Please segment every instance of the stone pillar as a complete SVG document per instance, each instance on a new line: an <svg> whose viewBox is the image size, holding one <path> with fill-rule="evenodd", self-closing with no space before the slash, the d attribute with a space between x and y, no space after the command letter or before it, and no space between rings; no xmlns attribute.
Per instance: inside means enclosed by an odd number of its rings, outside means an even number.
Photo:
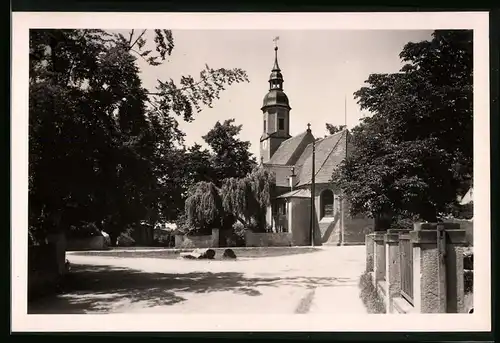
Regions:
<svg viewBox="0 0 500 343"><path fill-rule="evenodd" d="M219 229L212 229L211 242L211 247L214 248L219 247Z"/></svg>
<svg viewBox="0 0 500 343"><path fill-rule="evenodd" d="M445 312L446 306L446 292L444 289L446 280L443 276L443 270L445 271L446 266L438 248L438 234L437 225L432 223L415 223L414 230L410 232L413 249L413 294L414 306L417 313L441 313Z"/></svg>
<svg viewBox="0 0 500 343"><path fill-rule="evenodd" d="M386 297L385 296L386 304L386 313L393 313L393 299L398 296L400 296L401 286L400 260L399 251L399 232L396 230L389 230L385 236L386 254L386 264L385 268L386 274L386 287L385 291Z"/></svg>
<svg viewBox="0 0 500 343"><path fill-rule="evenodd" d="M446 264L446 282L447 288L446 293L447 297L446 308L446 313L462 313L466 311L465 307L464 280L464 267L463 263L464 259L463 253L464 249L467 245L467 235L465 229L461 229L459 224L453 223L442 223L446 234L446 254L445 258Z"/></svg>
<svg viewBox="0 0 500 343"><path fill-rule="evenodd" d="M374 243L375 245L374 238L375 233L370 233L365 236L366 259L366 272L370 272L374 271Z"/></svg>
<svg viewBox="0 0 500 343"><path fill-rule="evenodd" d="M375 287L377 287L377 283L385 279L385 267L386 263L385 250L385 244L384 240L385 236L385 232L375 232L373 238L375 243L374 254L374 275L373 279L374 281Z"/></svg>

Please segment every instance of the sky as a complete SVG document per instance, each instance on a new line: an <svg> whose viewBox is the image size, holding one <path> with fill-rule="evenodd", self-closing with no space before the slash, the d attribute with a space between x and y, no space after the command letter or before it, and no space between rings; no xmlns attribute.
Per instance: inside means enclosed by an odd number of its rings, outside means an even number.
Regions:
<svg viewBox="0 0 500 343"><path fill-rule="evenodd" d="M290 132L292 136L305 131L309 122L316 138L326 135L325 122L343 126L346 116L348 129L354 127L363 115L353 96L354 92L361 88L370 74L398 72L402 65L398 55L406 43L431 39L432 31L426 30L281 30L172 30L175 47L167 62L158 67L149 66L143 60L138 60L142 80L145 87L153 91L158 79L179 81L181 75L192 74L195 80L206 64L213 68L241 68L247 72L250 82L232 85L222 92L219 100L215 100L213 108L204 108L192 123L186 123L180 120L180 127L186 133L185 142L188 146L197 143L205 146L202 138L217 121L234 118L236 124L243 124L239 139L251 141L251 153L259 159L259 139L263 129L261 108L263 98L268 90L268 80L274 61L274 38L278 36L278 60L284 79L284 90L290 100ZM149 44L153 44L153 31L149 30L146 35ZM130 30L114 30L125 34Z"/></svg>

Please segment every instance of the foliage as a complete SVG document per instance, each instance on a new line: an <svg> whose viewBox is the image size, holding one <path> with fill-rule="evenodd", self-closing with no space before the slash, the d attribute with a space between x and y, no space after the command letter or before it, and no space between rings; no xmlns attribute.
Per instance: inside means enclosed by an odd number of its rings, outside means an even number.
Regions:
<svg viewBox="0 0 500 343"><path fill-rule="evenodd" d="M274 178L270 172L262 168L257 167L246 176L238 179L233 177L223 180L221 189L211 182L201 181L191 188L185 206L185 227L190 231L207 232L213 228L219 228L225 231L233 231L235 221L239 221L245 228L258 232L266 232L266 214L267 208L270 204L270 199L274 185Z"/></svg>
<svg viewBox="0 0 500 343"><path fill-rule="evenodd" d="M235 119L229 119L220 124L219 120L215 125L203 138L213 151L213 154L210 159L210 164L213 170L213 176L220 187L221 181L226 178L241 178L247 176L257 164L255 159L249 151L250 142L240 140L236 137L241 131L243 125L234 125Z"/></svg>
<svg viewBox="0 0 500 343"><path fill-rule="evenodd" d="M226 179L221 190L223 207L226 212L231 214L247 228L257 232L266 232L266 224L265 215L270 202L275 180L271 172L263 168L255 168L252 172L245 177L240 179L232 178Z"/></svg>
<svg viewBox="0 0 500 343"><path fill-rule="evenodd" d="M222 223L223 210L221 197L217 188L213 183L203 181L198 183L194 189L190 192L190 196L186 200L185 210L186 212L187 221L192 227L204 232L207 232L213 228L218 228Z"/></svg>
<svg viewBox="0 0 500 343"><path fill-rule="evenodd" d="M381 314L386 313L384 302L381 298L373 284L371 273L365 272L360 278L359 286L360 290L360 297L363 303L367 309L369 313L376 313Z"/></svg>
<svg viewBox="0 0 500 343"><path fill-rule="evenodd" d="M249 80L242 69L213 69L206 66L197 80L190 75L182 77L178 84L172 80L158 80L156 91L152 92L144 88L140 80L137 59L142 58L152 67L162 64L174 48L173 36L169 30L154 30L153 47L148 47L145 30L140 32L130 31L128 37L99 30L30 29L29 84L29 212L30 227L39 237L50 231L64 230L72 225L79 227L82 221L94 222L101 230L104 226L114 240L124 228L145 219L153 222L162 216L168 218L177 216L176 208L183 203L184 150L179 148L183 142L183 134L178 126L178 117L190 122L205 105L210 107L228 85Z"/></svg>
<svg viewBox="0 0 500 343"><path fill-rule="evenodd" d="M457 194L462 194L469 188L472 174L472 31L434 31L432 40L406 44L399 57L406 63L398 74L372 74L366 81L368 85L355 93L362 110L369 110L373 116L364 118L361 124L352 130L351 143L354 148L334 176L334 180L342 187L350 202L352 214L364 213L376 217L383 214L393 217L411 218L415 216L427 221L435 221L440 213L448 211L449 206L456 203Z"/></svg>
<svg viewBox="0 0 500 343"><path fill-rule="evenodd" d="M328 123L326 123L326 129L330 136L341 131L345 129L346 127L346 125L342 125L336 126L332 124Z"/></svg>

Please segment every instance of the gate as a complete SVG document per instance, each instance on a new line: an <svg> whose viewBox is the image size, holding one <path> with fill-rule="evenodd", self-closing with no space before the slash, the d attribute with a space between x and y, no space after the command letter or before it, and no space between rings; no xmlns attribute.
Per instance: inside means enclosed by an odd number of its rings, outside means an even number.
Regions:
<svg viewBox="0 0 500 343"><path fill-rule="evenodd" d="M413 305L413 249L409 234L401 234L399 238L400 263L401 269L401 296Z"/></svg>

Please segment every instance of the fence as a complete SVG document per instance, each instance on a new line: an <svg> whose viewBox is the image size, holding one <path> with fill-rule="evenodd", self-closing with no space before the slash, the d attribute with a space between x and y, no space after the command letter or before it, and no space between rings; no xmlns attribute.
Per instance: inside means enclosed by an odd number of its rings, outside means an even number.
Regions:
<svg viewBox="0 0 500 343"><path fill-rule="evenodd" d="M277 246L292 246L292 233L254 233L250 231L245 231L245 245L248 247L254 247Z"/></svg>
<svg viewBox="0 0 500 343"><path fill-rule="evenodd" d="M372 275L372 280L379 296L384 302L387 313L466 313L473 304L467 300L464 290L464 276L463 253L469 241L466 230L456 223L440 223L446 233L446 241L441 241L437 223L415 223L413 231L389 230L385 233L377 232L366 235L366 271ZM445 258L439 258L444 248L446 252ZM445 246L440 245L445 242Z"/></svg>
<svg viewBox="0 0 500 343"><path fill-rule="evenodd" d="M410 236L409 234L401 234L399 237L399 246L400 272L401 296L411 304L413 305L413 249Z"/></svg>

